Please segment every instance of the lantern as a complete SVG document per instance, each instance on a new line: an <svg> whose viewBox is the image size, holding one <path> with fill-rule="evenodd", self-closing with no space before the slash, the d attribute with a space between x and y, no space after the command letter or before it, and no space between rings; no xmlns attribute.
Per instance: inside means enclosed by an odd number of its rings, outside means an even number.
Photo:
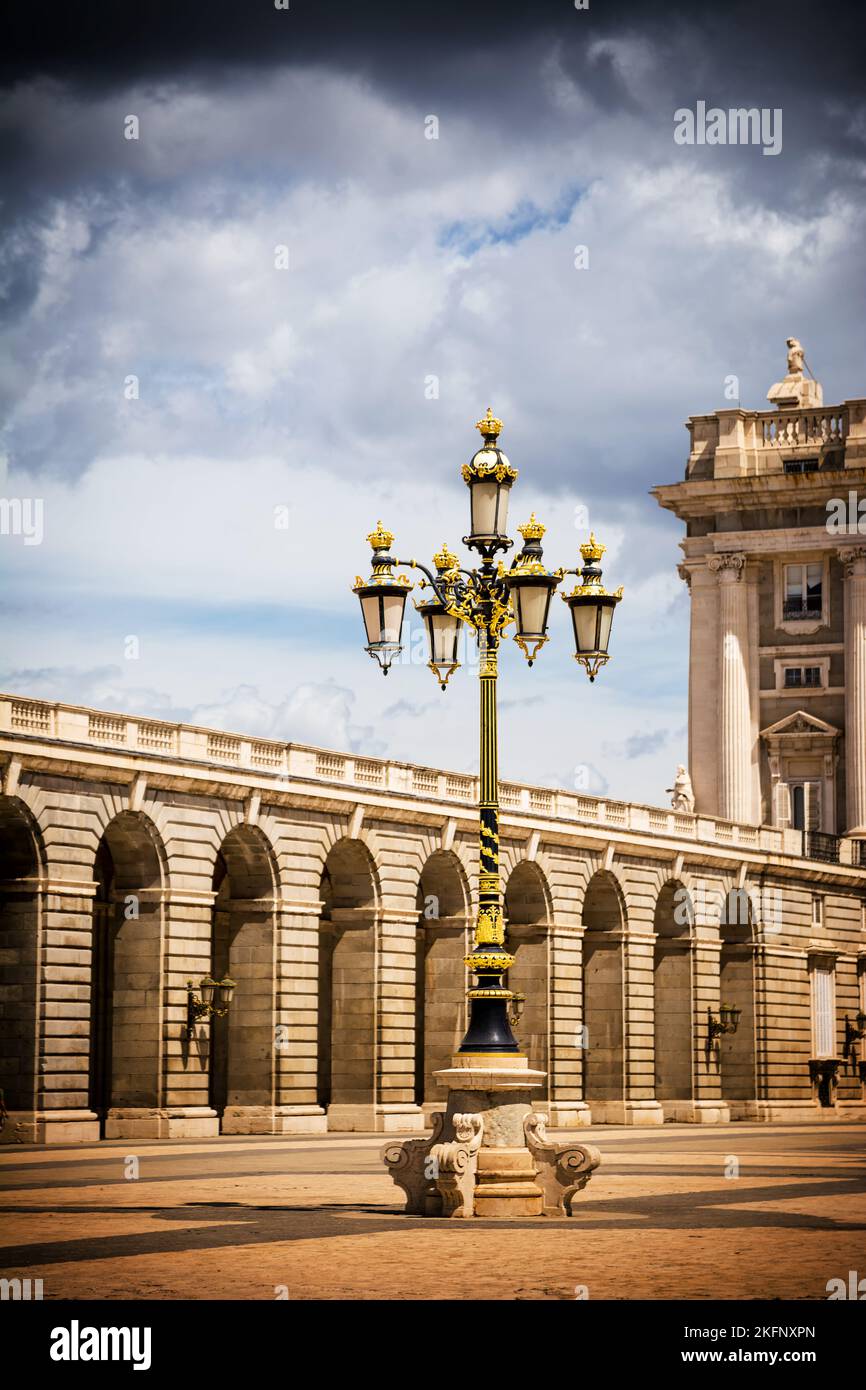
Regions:
<svg viewBox="0 0 866 1390"><path fill-rule="evenodd" d="M579 548L585 564L579 573L581 581L570 594L561 595L571 610L576 650L575 659L586 668L590 681L594 681L597 672L609 659L608 646L614 610L622 595L622 588L611 594L602 585L602 573L598 563L606 549L591 533L590 540Z"/></svg>
<svg viewBox="0 0 866 1390"><path fill-rule="evenodd" d="M531 667L538 652L547 640L547 625L551 598L561 576L548 571L543 564L541 542L546 528L537 521L533 512L529 522L517 529L524 538L524 549L504 577L510 595L516 626L514 637Z"/></svg>
<svg viewBox="0 0 866 1390"><path fill-rule="evenodd" d="M199 991L201 1002L205 1005L209 1006L213 1003L214 993L217 986L215 980L209 975L202 978L199 987Z"/></svg>
<svg viewBox="0 0 866 1390"><path fill-rule="evenodd" d="M460 635L461 621L438 596L415 605L422 618L426 629L430 658L428 665L445 691L450 676L460 665L457 656ZM433 556L441 591L446 588L449 573L457 573L458 559L444 543L441 551Z"/></svg>
<svg viewBox="0 0 866 1390"><path fill-rule="evenodd" d="M219 982L217 987L218 995L217 1001L220 1006L227 1009L231 1002L236 982L227 975Z"/></svg>
<svg viewBox="0 0 866 1390"><path fill-rule="evenodd" d="M496 443L502 427L502 421L494 417L489 406L486 416L476 424L484 442L468 464L463 466L462 475L470 490L471 529L465 543L482 551L487 550L491 553L498 549L507 549L511 544L507 535L508 502L510 490L518 475Z"/></svg>
<svg viewBox="0 0 866 1390"><path fill-rule="evenodd" d="M393 660L401 650L401 636L406 598L411 586L405 577L395 578L392 568L396 562L389 552L394 540L393 533L384 530L379 520L376 530L366 537L373 550L372 566L373 572L366 583L358 576L353 590L359 597L367 639L366 651L377 660L386 676Z"/></svg>

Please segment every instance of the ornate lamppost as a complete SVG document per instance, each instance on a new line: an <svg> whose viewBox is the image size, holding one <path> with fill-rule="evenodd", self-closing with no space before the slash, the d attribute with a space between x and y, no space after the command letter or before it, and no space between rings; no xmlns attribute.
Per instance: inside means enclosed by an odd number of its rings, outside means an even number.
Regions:
<svg viewBox="0 0 866 1390"><path fill-rule="evenodd" d="M433 597L416 605L424 621L430 652L429 666L444 689L459 664L457 657L462 624L473 630L479 649L480 711L479 848L478 910L473 947L465 962L478 979L469 991L470 1019L460 1054L517 1054L520 1050L511 1030L509 1007L515 997L502 981L515 959L506 949L499 870L499 816L497 706L498 649L505 630L514 624L514 639L531 666L548 638L547 625L552 594L566 575L575 575L578 581L571 593L561 595L571 612L577 659L592 681L609 658L608 647L614 610L623 592L607 593L599 563L605 549L593 536L581 546L582 568L550 571L544 565L541 542L546 529L534 517L518 528L524 544L508 570L495 556L514 547L506 531L510 491L518 475L497 443L503 424L489 409L477 425L484 443L461 472L470 490L471 527L463 543L480 556L480 565L464 570L446 544L433 558L436 574L415 559L397 560L391 553L395 536L380 523L367 538L373 550L372 573L366 583L358 577L353 591L359 596L367 637L367 651L379 662L385 675L399 652L406 599L412 586L407 576L393 573L397 568L419 569L425 577L418 587L431 589Z"/></svg>

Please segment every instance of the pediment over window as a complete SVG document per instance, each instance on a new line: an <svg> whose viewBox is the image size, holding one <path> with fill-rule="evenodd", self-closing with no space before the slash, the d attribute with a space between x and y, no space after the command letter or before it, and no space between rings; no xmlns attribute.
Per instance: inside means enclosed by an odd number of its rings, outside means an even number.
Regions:
<svg viewBox="0 0 866 1390"><path fill-rule="evenodd" d="M836 739L842 731L814 715L798 710L760 732L762 738L769 739L789 736Z"/></svg>

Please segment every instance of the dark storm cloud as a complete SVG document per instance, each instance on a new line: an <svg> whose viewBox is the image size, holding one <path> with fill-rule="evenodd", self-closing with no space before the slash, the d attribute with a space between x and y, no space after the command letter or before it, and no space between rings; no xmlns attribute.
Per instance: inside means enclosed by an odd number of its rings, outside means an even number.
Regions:
<svg viewBox="0 0 866 1390"><path fill-rule="evenodd" d="M291 0L287 10L277 10L272 0L143 0L132 3L98 0L70 6L53 0L6 0L1 74L7 80L43 73L90 83L122 85L132 80L227 65L326 62L374 72L381 81L389 76L407 90L423 85L432 68L458 68L462 49L475 49L476 90L497 85L496 61L502 48L529 41L537 34L578 41L578 24L597 36L633 28L662 42L683 24L703 33L705 61L694 70L698 82L707 63L718 71L723 59L735 54L738 74L778 86L793 72L814 89L856 90L862 67L863 22L861 5L832 0L817 7L809 0L731 0L723 5L697 0L592 0L588 10L577 12L570 0L446 0L409 4L402 0ZM602 101L618 80L609 63L596 63L597 94ZM827 61L816 61L816 44L822 44Z"/></svg>

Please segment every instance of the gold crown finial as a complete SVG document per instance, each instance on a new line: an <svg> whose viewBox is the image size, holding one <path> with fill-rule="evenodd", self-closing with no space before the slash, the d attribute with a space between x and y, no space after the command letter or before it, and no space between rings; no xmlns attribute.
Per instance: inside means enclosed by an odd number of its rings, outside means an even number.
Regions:
<svg viewBox="0 0 866 1390"><path fill-rule="evenodd" d="M458 556L449 550L447 542L443 542L442 549L433 556L434 564L438 570L444 572L455 568L458 563Z"/></svg>
<svg viewBox="0 0 866 1390"><path fill-rule="evenodd" d="M579 547L581 554L586 562L596 561L600 560L607 547L596 540L594 533L591 532L589 540Z"/></svg>
<svg viewBox="0 0 866 1390"><path fill-rule="evenodd" d="M393 544L394 538L394 533L384 529L381 520L378 520L376 529L370 533L366 538L374 551L379 550L389 550Z"/></svg>
<svg viewBox="0 0 866 1390"><path fill-rule="evenodd" d="M485 439L496 439L502 429L502 421L493 416L492 409L488 406L486 414L482 419L477 422L475 427L481 432Z"/></svg>
<svg viewBox="0 0 866 1390"><path fill-rule="evenodd" d="M519 532L523 537L524 541L537 540L541 540L546 532L546 527L536 519L535 512L531 512L530 520L517 528Z"/></svg>

